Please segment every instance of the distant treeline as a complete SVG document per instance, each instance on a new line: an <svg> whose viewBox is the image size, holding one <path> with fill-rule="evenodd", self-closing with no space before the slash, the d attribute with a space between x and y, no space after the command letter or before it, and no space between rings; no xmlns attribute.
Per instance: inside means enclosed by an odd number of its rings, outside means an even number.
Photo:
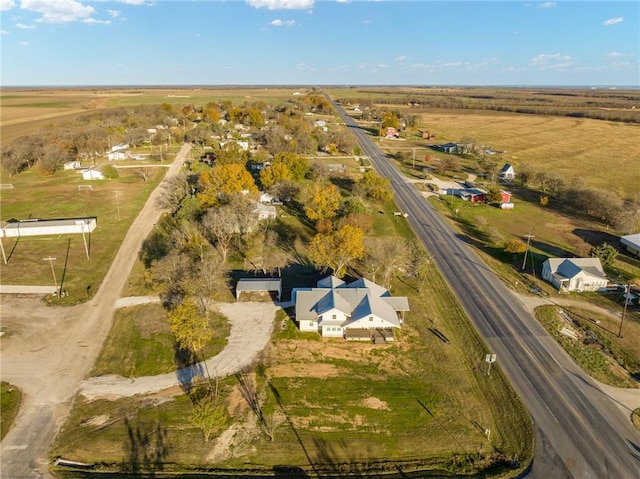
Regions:
<svg viewBox="0 0 640 479"><path fill-rule="evenodd" d="M560 91L552 90L514 90L444 89L416 89L400 93L396 90L368 89L360 90L345 101L362 105L378 104L411 105L418 109L477 110L488 110L526 114L564 116L630 123L640 123L640 91L592 90L585 91L577 90Z"/></svg>

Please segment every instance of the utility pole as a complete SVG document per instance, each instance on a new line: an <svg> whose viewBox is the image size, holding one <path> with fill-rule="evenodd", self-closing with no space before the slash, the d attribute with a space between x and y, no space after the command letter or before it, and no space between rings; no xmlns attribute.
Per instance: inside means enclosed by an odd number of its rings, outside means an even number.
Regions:
<svg viewBox="0 0 640 479"><path fill-rule="evenodd" d="M120 220L120 216L119 201L119 196L120 190L115 190L114 193L115 193L117 210L117 217L116 217L118 221Z"/></svg>
<svg viewBox="0 0 640 479"><path fill-rule="evenodd" d="M623 311L620 324L618 333L618 337L621 338L622 336L622 329L627 309L629 299L630 291L630 284L626 286L625 291L625 299L624 304Z"/></svg>
<svg viewBox="0 0 640 479"><path fill-rule="evenodd" d="M57 259L54 257L48 256L50 257L44 258L42 259L50 262L51 269L54 281L54 283L56 291L57 293L58 288L57 281L54 268L53 265L53 261Z"/></svg>
<svg viewBox="0 0 640 479"><path fill-rule="evenodd" d="M416 151L416 148L413 148L413 170L415 170Z"/></svg>
<svg viewBox="0 0 640 479"><path fill-rule="evenodd" d="M525 238L527 238L526 248L522 266L521 270L524 271L526 267L526 262L528 251L529 251L530 243L531 238L533 238L536 236L530 234L525 235Z"/></svg>

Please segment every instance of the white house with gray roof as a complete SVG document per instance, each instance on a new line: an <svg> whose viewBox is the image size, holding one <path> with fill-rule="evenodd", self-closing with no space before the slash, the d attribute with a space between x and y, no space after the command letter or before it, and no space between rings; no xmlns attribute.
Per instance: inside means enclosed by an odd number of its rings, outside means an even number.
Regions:
<svg viewBox="0 0 640 479"><path fill-rule="evenodd" d="M352 340L370 340L378 337L388 341L393 340L393 330L402 326L405 312L409 310L407 297L391 297L387 289L364 278L348 283L334 276L328 276L318 281L315 288L293 288L292 299L295 305L296 320L301 331L319 333L324 337L337 337Z"/></svg>
<svg viewBox="0 0 640 479"><path fill-rule="evenodd" d="M597 291L606 288L608 282L599 258L549 258L543 263L542 274L543 279L551 283L560 291L570 292Z"/></svg>

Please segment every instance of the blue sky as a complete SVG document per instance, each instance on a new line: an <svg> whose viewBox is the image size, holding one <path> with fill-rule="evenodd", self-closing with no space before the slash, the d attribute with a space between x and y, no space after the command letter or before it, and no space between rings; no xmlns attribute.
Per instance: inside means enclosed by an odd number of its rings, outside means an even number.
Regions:
<svg viewBox="0 0 640 479"><path fill-rule="evenodd" d="M550 2L488 1L238 0L149 1L143 0L100 1L76 0L0 0L1 86L132 85L455 85L640 86L640 1L564 1Z"/></svg>

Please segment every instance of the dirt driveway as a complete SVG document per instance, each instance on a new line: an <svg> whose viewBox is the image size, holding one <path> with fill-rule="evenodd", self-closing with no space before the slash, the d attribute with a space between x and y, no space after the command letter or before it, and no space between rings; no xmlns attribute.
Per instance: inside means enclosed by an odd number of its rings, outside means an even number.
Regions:
<svg viewBox="0 0 640 479"><path fill-rule="evenodd" d="M47 449L67 415L80 383L89 373L111 326L115 304L121 293L144 240L162 213L156 204L156 198L162 193L159 186L152 194L131 226L111 266L94 298L86 304L65 308L48 307L33 298L2 295L0 310L3 330L8 331L0 341L1 361L0 378L17 386L24 392L24 400L15 423L0 445L1 477L14 479L52 477L48 472ZM169 169L167 177L179 174L191 145L184 145Z"/></svg>

